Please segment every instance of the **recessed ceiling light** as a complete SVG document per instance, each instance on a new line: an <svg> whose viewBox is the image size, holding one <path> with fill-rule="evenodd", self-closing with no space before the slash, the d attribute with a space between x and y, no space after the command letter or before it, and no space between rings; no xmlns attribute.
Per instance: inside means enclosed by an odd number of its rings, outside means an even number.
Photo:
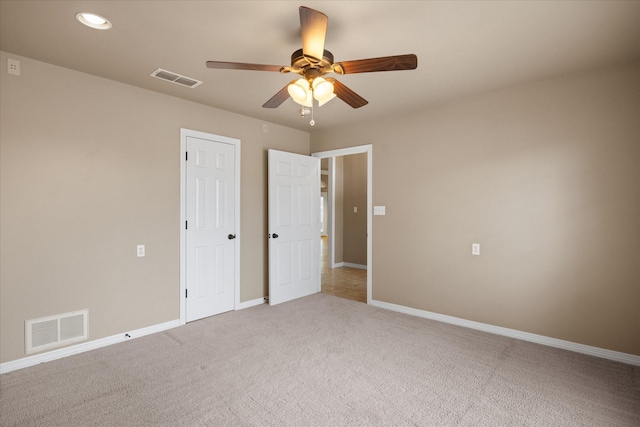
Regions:
<svg viewBox="0 0 640 427"><path fill-rule="evenodd" d="M94 14L92 13L80 12L76 14L76 19L81 23L87 26L95 29L106 30L111 29L112 25L107 19L99 15Z"/></svg>

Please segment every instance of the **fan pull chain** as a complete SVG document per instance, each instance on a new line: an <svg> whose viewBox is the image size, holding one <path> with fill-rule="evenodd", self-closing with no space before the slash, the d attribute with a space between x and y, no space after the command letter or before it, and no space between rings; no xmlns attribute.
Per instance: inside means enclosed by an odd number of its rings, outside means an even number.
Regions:
<svg viewBox="0 0 640 427"><path fill-rule="evenodd" d="M315 125L314 114L314 109L312 105L311 112L312 117L310 121L310 125L313 126Z"/></svg>

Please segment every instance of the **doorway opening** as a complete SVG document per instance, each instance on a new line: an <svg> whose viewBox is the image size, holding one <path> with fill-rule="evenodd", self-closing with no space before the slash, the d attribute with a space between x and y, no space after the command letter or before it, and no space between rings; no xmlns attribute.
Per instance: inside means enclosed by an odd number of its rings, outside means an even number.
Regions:
<svg viewBox="0 0 640 427"><path fill-rule="evenodd" d="M326 232L321 238L321 287L320 292L367 303L371 302L372 274L372 152L371 144L311 154L321 159L323 167L322 181L327 186L320 191L326 194L326 215L322 225Z"/></svg>
<svg viewBox="0 0 640 427"><path fill-rule="evenodd" d="M328 253L329 240L328 236L321 236L321 292L330 295L365 303L367 302L367 270L363 269L344 266L331 268L329 264Z"/></svg>

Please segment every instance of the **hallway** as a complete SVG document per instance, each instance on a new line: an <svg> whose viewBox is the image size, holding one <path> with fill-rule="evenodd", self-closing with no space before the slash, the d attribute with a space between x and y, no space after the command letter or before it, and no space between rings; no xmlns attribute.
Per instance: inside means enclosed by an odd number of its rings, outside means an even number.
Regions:
<svg viewBox="0 0 640 427"><path fill-rule="evenodd" d="M367 270L346 267L341 267L332 269L329 267L328 254L328 237L324 236L321 239L322 267L322 293L352 300L366 303L367 299Z"/></svg>

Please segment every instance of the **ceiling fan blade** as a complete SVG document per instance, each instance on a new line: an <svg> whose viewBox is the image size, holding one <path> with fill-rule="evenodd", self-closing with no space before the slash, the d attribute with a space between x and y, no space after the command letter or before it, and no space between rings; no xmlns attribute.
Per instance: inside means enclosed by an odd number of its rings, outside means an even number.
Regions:
<svg viewBox="0 0 640 427"><path fill-rule="evenodd" d="M414 54L408 54L404 55L399 55L384 57L365 59L359 60L345 61L334 64L335 71L340 74L348 74L385 71L406 70L412 70L417 68L417 56ZM339 72L341 67L343 72Z"/></svg>
<svg viewBox="0 0 640 427"><path fill-rule="evenodd" d="M317 63L321 62L323 57L325 40L328 21L328 17L322 13L307 7L302 6L299 8L300 16L301 35L303 55L312 62Z"/></svg>
<svg viewBox="0 0 640 427"><path fill-rule="evenodd" d="M240 70L263 71L273 71L280 72L283 67L275 65L256 64L246 63L231 62L215 61L206 61L206 67L214 69L225 69Z"/></svg>
<svg viewBox="0 0 640 427"><path fill-rule="evenodd" d="M334 86L334 94L340 99L349 105L354 108L359 108L367 104L369 102L354 92L346 86L334 78L326 78L326 80L331 82Z"/></svg>
<svg viewBox="0 0 640 427"><path fill-rule="evenodd" d="M298 80L293 80L285 86L271 98L261 106L264 108L277 108L289 97L288 88L289 85L296 82Z"/></svg>

